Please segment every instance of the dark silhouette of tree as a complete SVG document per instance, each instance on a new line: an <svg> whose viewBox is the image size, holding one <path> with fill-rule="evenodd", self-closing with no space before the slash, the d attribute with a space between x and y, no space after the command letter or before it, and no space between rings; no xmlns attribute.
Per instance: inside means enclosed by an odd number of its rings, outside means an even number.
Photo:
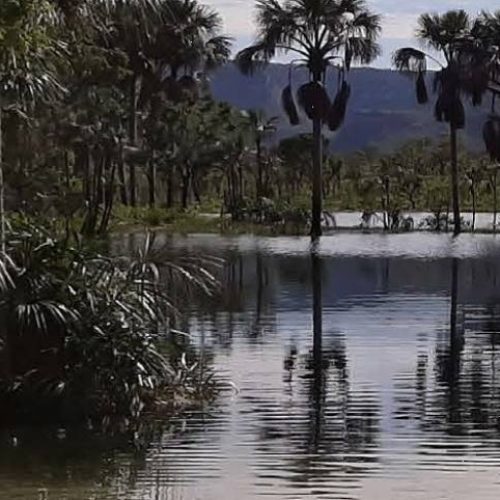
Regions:
<svg viewBox="0 0 500 500"><path fill-rule="evenodd" d="M479 55L474 49L479 37L476 25L464 10L455 10L441 14L424 14L420 16L416 33L417 38L428 48L439 53L443 60L444 64L429 54L421 50L409 47L399 49L394 55L394 65L398 70L416 74L416 91L417 99L420 104L426 104L429 99L425 78L428 60L432 61L441 67L434 77L434 87L437 97L434 110L436 121L449 123L452 198L455 236L461 232L459 187L460 175L458 160L458 151L457 132L465 127L465 110L463 102L463 94L470 94L474 105L479 105L487 88L487 70L478 61L474 54Z"/></svg>
<svg viewBox="0 0 500 500"><path fill-rule="evenodd" d="M299 103L313 123L313 135L314 139L313 156L312 220L311 235L314 240L321 236L322 190L322 125L327 124L331 130L337 130L343 121L350 92L350 88L345 79L352 62L369 63L375 58L379 51L376 40L380 30L380 17L369 11L364 0L290 0L283 2L276 0L257 0L257 23L258 35L253 45L241 51L237 56L237 62L243 73L251 73L257 65L267 63L280 53L293 53L309 72L309 82L299 88L297 95ZM332 105L323 84L329 67L335 68L339 73L339 90ZM283 92L283 104L292 124L299 123L290 82Z"/></svg>

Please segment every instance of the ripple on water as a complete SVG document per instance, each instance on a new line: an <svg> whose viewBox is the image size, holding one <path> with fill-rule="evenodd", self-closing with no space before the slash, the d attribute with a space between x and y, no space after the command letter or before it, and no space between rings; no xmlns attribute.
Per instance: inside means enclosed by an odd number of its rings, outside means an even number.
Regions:
<svg viewBox="0 0 500 500"><path fill-rule="evenodd" d="M178 249L217 252L230 258L224 294L215 301L203 300L193 306L190 327L195 341L210 358L221 378L232 381L239 390L225 390L216 405L172 423L177 432L162 435L138 458L113 453L105 457L100 480L96 471L78 475L84 467L73 459L66 460L64 479L58 478L54 467L37 462L30 480L20 465L0 468L0 483L9 485L0 498L33 498L34 487L47 486L55 498L230 500L244 500L263 497L286 499L426 500L430 499L497 500L500 489L500 375L500 297L498 287L500 240L492 237L465 235L455 240L444 235L416 234L390 236L345 233L323 238L318 250L322 265L312 268L307 238L218 238L210 236L173 239L170 243ZM321 295L321 324L312 322L314 304L319 305L319 293L312 294L313 285ZM107 489L94 487L100 481Z"/></svg>

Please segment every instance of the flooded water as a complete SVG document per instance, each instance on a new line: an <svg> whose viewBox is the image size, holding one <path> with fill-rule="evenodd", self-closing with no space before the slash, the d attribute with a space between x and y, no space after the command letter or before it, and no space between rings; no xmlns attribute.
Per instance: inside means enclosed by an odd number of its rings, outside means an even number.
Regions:
<svg viewBox="0 0 500 500"><path fill-rule="evenodd" d="M222 296L194 304L187 325L202 355L213 360L214 367L227 386L216 403L204 411L177 419L139 454L92 436L76 436L57 429L44 431L9 429L0 436L0 499L248 500L253 498L386 500L471 499L495 500L500 496L500 370L500 283L500 237L464 235L456 239L436 234L372 235L341 233L325 238L313 251L307 238L271 238L203 236L164 238L164 242L175 249L224 256L228 260ZM119 242L119 247L134 246L141 237L136 235Z"/></svg>
<svg viewBox="0 0 500 500"><path fill-rule="evenodd" d="M461 215L464 227L468 229L475 228L476 231L492 231L495 227L498 231L498 224L499 216L492 213L482 212L474 214L471 212L462 212ZM362 220L362 212L351 211L349 212L334 212L334 216L336 224L339 229L348 229L359 228ZM404 217L411 217L414 223L414 229L419 230L428 230L434 228L435 215L429 212L405 212L401 214ZM384 217L383 213L379 212L373 214L370 220L369 227L373 229L378 229L382 230L384 227ZM442 229L451 230L452 225L451 221L452 217L448 213L448 218L449 224L443 223ZM446 221L446 214L442 214ZM429 228L429 222L431 223Z"/></svg>

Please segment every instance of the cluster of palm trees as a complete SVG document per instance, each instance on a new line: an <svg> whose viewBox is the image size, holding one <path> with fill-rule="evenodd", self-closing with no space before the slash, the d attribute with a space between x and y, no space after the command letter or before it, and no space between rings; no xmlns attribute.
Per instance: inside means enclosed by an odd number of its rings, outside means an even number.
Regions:
<svg viewBox="0 0 500 500"><path fill-rule="evenodd" d="M229 60L231 40L222 34L219 14L195 0L7 0L0 5L0 181L0 243L5 235L5 200L13 206L20 198L45 213L47 198L56 197L57 210L67 218L78 212L83 220L82 232L90 234L107 229L116 196L123 205L139 205L146 185L148 204L155 207L158 175L166 187L165 205L172 206L174 186L180 194L181 204L186 209L190 198L200 199L201 184L211 182L230 209L242 202L245 193L243 165L253 161L256 199L266 196L266 167L273 162L265 155L266 138L276 130L275 120L255 111L245 114L210 99L207 73ZM324 187L324 126L335 132L342 125L351 95L348 77L352 64L368 64L381 53L377 41L381 31L381 18L370 10L365 0L257 0L257 36L255 42L235 56L237 65L247 74L282 54L293 54L289 81L281 97L290 122L295 125L304 119L312 121L312 238L320 237ZM450 137L450 171L455 233L460 232L458 133L465 125L465 99L480 106L486 93L496 96L500 88L497 77L500 34L500 14L482 14L473 19L463 11L451 11L442 15L426 14L419 19L417 35L426 50L404 47L394 54L394 66L401 71L414 73L418 102L424 104L431 100L427 87L429 60L440 69L433 72L435 95L435 117L448 125ZM485 124L484 137L492 162L500 160L500 122L495 113L493 98L491 115ZM309 81L295 89L294 70L298 65L307 68ZM325 84L330 71L336 74L337 87L329 90Z"/></svg>
<svg viewBox="0 0 500 500"><path fill-rule="evenodd" d="M0 5L0 111L3 118L4 145L0 144L0 217L5 222L4 193L5 185L18 190L16 198L30 199L33 203L40 186L31 186L34 178L49 186L48 175L66 180L57 184L57 196L67 211L84 210L83 232L91 233L107 227L116 189L122 202L134 206L138 203L138 166L145 166L148 182L154 183L158 158L152 145L157 141L158 129L148 135L152 123L162 121L174 106L176 119L206 95L205 75L211 70L229 59L230 40L221 34L221 18L216 12L194 0L77 0L69 2L61 0L8 0ZM18 196L27 185L35 191L25 196ZM169 123L163 123L163 135L169 135ZM172 157L177 153L173 145L168 152ZM213 102L212 112L222 114ZM154 185L149 194L154 201ZM10 177L4 182L3 173ZM5 234L4 222L1 233Z"/></svg>
<svg viewBox="0 0 500 500"><path fill-rule="evenodd" d="M381 31L381 18L370 11L364 0L257 0L257 21L258 35L254 44L238 53L237 60L242 71L251 72L259 65L267 63L281 53L293 53L297 58L296 64L303 64L309 71L311 81L297 90L298 103L314 124L312 220L311 234L314 239L321 235L322 188L322 126L334 124L333 131L340 125L350 93L346 77L353 62L370 63L379 53L377 38ZM432 59L440 68L434 75L434 87L436 95L435 117L449 125L450 137L450 165L455 234L460 233L459 170L457 152L457 131L465 126L465 110L463 99L470 96L473 105L481 105L484 94L489 91L495 96L498 92L498 43L500 36L500 13L492 14L484 13L473 19L465 11L457 10L442 14L423 14L418 21L417 37L432 53L409 47L398 50L394 55L394 65L400 71L416 73L416 87L418 103L425 104L430 100L426 85L427 62ZM485 139L492 159L497 161L500 137L497 118L493 116L485 126ZM324 84L328 69L339 73L339 87L334 101L330 102ZM284 107L292 124L297 124L298 118L290 85L283 92Z"/></svg>

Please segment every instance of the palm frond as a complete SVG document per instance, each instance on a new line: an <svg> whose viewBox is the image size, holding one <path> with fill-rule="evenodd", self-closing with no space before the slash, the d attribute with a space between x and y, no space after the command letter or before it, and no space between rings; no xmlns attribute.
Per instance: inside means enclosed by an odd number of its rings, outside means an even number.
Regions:
<svg viewBox="0 0 500 500"><path fill-rule="evenodd" d="M243 74L250 75L254 73L257 69L266 65L274 57L275 53L274 47L269 47L262 44L252 45L242 50L236 55L235 62L237 66Z"/></svg>
<svg viewBox="0 0 500 500"><path fill-rule="evenodd" d="M471 25L470 16L463 10L453 10L440 15L435 13L429 14L427 13L420 16L416 35L423 43L436 50L443 51L448 60L451 59L453 47L457 40L469 33Z"/></svg>
<svg viewBox="0 0 500 500"><path fill-rule="evenodd" d="M426 54L420 50L409 47L403 48L396 51L393 56L393 64L397 70L404 72L422 73L426 71L427 67Z"/></svg>
<svg viewBox="0 0 500 500"><path fill-rule="evenodd" d="M378 43L374 39L358 36L351 36L346 40L345 49L346 55L345 57L346 61L350 59L354 62L362 64L369 64L381 54L381 49Z"/></svg>

